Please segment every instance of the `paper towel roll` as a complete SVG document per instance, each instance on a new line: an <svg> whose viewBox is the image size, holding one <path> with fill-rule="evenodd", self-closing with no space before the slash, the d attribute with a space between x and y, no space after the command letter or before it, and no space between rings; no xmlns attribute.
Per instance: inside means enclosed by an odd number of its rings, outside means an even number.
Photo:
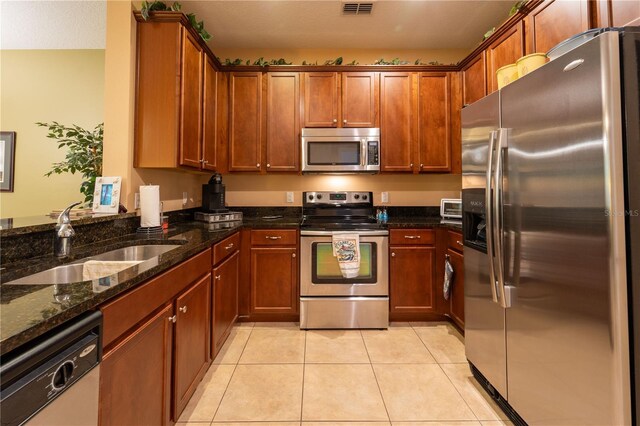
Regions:
<svg viewBox="0 0 640 426"><path fill-rule="evenodd" d="M156 227L161 225L160 212L160 206L159 185L146 185L139 187L140 193L141 223L141 227Z"/></svg>

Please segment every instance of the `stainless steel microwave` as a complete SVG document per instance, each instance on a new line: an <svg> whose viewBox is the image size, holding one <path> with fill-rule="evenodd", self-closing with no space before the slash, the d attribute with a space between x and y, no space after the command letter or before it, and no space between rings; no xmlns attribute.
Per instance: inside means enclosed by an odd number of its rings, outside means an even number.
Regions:
<svg viewBox="0 0 640 426"><path fill-rule="evenodd" d="M380 169L380 128L303 128L301 140L302 168L302 173L378 173Z"/></svg>

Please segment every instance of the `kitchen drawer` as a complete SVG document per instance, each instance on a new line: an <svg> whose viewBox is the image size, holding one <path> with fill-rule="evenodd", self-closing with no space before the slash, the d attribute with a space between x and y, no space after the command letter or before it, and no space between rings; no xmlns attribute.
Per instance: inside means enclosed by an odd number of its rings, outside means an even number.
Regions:
<svg viewBox="0 0 640 426"><path fill-rule="evenodd" d="M103 347L107 347L118 338L159 308L174 298L197 279L210 272L211 268L211 250L207 249L164 273L144 283L114 300L100 307L103 314Z"/></svg>
<svg viewBox="0 0 640 426"><path fill-rule="evenodd" d="M389 242L390 245L431 245L435 244L435 233L433 229L391 229L389 235L390 235Z"/></svg>
<svg viewBox="0 0 640 426"><path fill-rule="evenodd" d="M219 263L231 254L238 250L240 245L240 233L236 231L236 233L217 243L213 247L213 265L217 265Z"/></svg>
<svg viewBox="0 0 640 426"><path fill-rule="evenodd" d="M463 251L463 245L462 240L463 242L462 234L459 233L454 231L449 230L448 233L448 248L449 248L456 251L461 252Z"/></svg>
<svg viewBox="0 0 640 426"><path fill-rule="evenodd" d="M293 229L271 229L269 230L251 230L251 246L297 246L297 230Z"/></svg>

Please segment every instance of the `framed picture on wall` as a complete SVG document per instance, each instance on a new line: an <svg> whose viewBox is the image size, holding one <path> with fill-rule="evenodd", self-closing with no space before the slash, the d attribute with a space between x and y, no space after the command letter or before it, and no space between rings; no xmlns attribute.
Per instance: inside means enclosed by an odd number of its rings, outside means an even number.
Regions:
<svg viewBox="0 0 640 426"><path fill-rule="evenodd" d="M0 134L0 192L13 192L14 188L15 149L16 137L16 132L6 132L2 131Z"/></svg>
<svg viewBox="0 0 640 426"><path fill-rule="evenodd" d="M95 184L92 208L94 213L118 213L121 185L121 177L98 177Z"/></svg>

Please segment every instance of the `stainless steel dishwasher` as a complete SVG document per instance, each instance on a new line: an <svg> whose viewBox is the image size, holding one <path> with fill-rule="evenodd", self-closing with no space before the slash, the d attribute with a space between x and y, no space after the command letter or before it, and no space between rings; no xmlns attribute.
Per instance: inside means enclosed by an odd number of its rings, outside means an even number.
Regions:
<svg viewBox="0 0 640 426"><path fill-rule="evenodd" d="M0 372L0 418L2 426L16 425L77 426L98 425L99 366L102 355L102 315L99 311L90 313L69 321L25 348L14 351L3 356Z"/></svg>

